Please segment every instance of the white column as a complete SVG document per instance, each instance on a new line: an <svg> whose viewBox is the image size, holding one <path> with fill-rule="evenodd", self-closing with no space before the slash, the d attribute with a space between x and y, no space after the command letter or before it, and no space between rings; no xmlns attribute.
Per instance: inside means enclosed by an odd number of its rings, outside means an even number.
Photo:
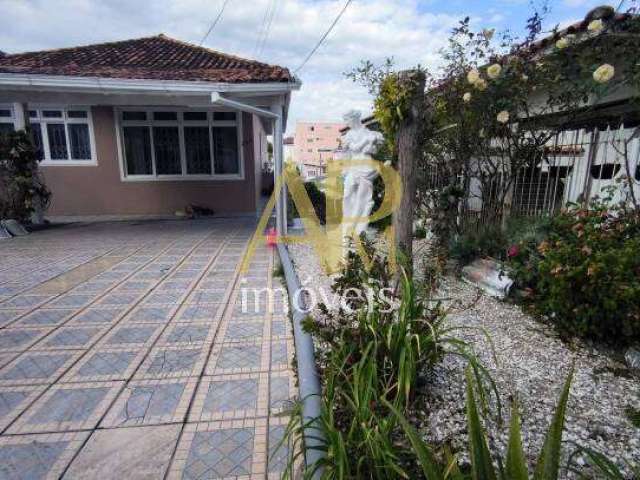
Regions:
<svg viewBox="0 0 640 480"><path fill-rule="evenodd" d="M12 106L14 114L15 122L15 127L16 131L20 130L24 130L28 125L29 121L29 115L28 108L26 103L14 102Z"/></svg>
<svg viewBox="0 0 640 480"><path fill-rule="evenodd" d="M274 120L273 137L274 171L275 179L283 178L284 165L283 164L283 139L282 110L280 104L272 106L271 110L279 116ZM287 191L286 184L283 184L283 187L277 197L276 202L276 227L279 235L287 235Z"/></svg>

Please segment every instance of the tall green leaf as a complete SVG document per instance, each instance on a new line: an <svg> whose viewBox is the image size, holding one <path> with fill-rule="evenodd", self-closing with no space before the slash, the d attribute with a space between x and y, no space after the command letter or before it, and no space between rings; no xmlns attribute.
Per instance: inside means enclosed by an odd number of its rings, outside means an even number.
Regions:
<svg viewBox="0 0 640 480"><path fill-rule="evenodd" d="M561 444L566 412L572 380L573 379L574 367L572 366L569 374L565 382L552 422L546 435L542 450L534 472L534 480L557 480L560 466Z"/></svg>
<svg viewBox="0 0 640 480"><path fill-rule="evenodd" d="M518 405L515 399L512 404L509 439L507 448L506 467L506 475L509 480L528 480L528 472L527 463L522 445L521 432L521 426Z"/></svg>
<svg viewBox="0 0 640 480"><path fill-rule="evenodd" d="M497 476L489 451L485 432L482 424L480 418L474 392L474 378L470 367L466 368L466 404L470 454L472 467L472 476L473 480L496 480Z"/></svg>
<svg viewBox="0 0 640 480"><path fill-rule="evenodd" d="M445 478L442 473L439 464L430 448L420 437L418 433L414 428L396 408L384 398L380 398L382 402L394 415L403 429L416 453L420 465L427 480L444 480Z"/></svg>

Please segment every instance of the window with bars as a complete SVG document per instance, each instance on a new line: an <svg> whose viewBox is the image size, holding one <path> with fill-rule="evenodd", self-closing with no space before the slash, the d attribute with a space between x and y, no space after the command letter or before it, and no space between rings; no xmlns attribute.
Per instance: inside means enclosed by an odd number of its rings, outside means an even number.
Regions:
<svg viewBox="0 0 640 480"><path fill-rule="evenodd" d="M58 108L47 107L29 110L29 120L32 131L38 159L44 164L55 165L81 164L85 163L92 164L96 162L93 144L89 109L76 107Z"/></svg>
<svg viewBox="0 0 640 480"><path fill-rule="evenodd" d="M14 123L14 117L12 108L8 108L0 107L0 135L5 134L11 133L15 130Z"/></svg>
<svg viewBox="0 0 640 480"><path fill-rule="evenodd" d="M146 179L183 179L209 177L241 178L242 172L240 154L240 117L236 112L204 111L191 110L183 111L156 109L128 109L120 111L118 116L120 123L124 161L124 173L126 177Z"/></svg>

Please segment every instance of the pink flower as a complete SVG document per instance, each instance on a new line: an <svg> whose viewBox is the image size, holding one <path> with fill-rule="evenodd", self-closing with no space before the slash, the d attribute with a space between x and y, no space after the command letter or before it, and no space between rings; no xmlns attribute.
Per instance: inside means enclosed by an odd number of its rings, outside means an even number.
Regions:
<svg viewBox="0 0 640 480"><path fill-rule="evenodd" d="M519 253L519 246L515 244L511 246L510 246L507 251L507 256L508 258L512 258L518 255Z"/></svg>

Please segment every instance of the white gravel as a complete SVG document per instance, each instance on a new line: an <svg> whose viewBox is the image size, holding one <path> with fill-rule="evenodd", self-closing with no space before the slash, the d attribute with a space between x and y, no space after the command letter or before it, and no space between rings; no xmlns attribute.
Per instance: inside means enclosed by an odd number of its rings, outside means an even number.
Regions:
<svg viewBox="0 0 640 480"><path fill-rule="evenodd" d="M457 336L469 342L496 382L504 408L504 426L490 425L490 440L503 450L507 440L509 397L518 395L523 426L523 443L532 462L537 456L571 364L575 360L576 368L567 415L564 439L602 451L623 468L626 462L640 466L640 431L627 420L624 411L627 406L640 407L640 381L608 352L602 352L584 344L569 345L561 341L551 330L523 312L518 306L480 295L477 289L449 276L444 281L438 296L449 299L459 305L446 317L451 326L480 327L490 335L497 357L496 364L484 334L477 329L462 329ZM448 356L433 372L426 374L424 408L426 420L423 430L426 437L435 444L451 443L456 450L465 450L466 428L464 410L464 361ZM331 281L321 269L313 249L305 245L290 245L289 249L302 285L309 288L330 291ZM567 452L573 449L568 444Z"/></svg>

